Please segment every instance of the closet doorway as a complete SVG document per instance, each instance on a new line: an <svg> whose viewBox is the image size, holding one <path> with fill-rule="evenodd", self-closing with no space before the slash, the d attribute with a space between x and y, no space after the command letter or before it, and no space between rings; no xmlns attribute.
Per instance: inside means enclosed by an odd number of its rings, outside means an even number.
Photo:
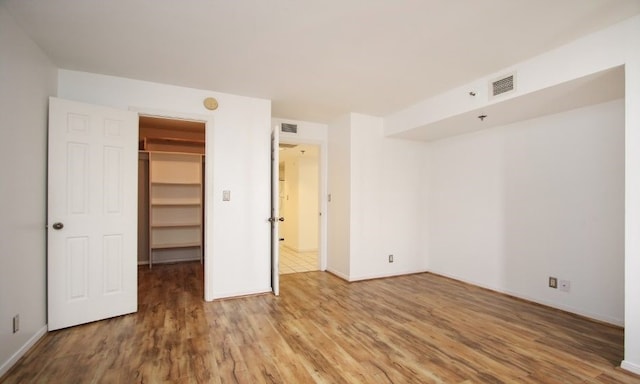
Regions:
<svg viewBox="0 0 640 384"><path fill-rule="evenodd" d="M320 199L320 146L312 144L289 144L280 142L279 147L279 217L284 217L285 221L279 224L280 247L279 270L280 274L296 273L320 270Z"/></svg>
<svg viewBox="0 0 640 384"><path fill-rule="evenodd" d="M138 264L152 267L162 264L193 262L204 262L204 218L205 122L147 116L140 115L139 120L138 201Z"/></svg>

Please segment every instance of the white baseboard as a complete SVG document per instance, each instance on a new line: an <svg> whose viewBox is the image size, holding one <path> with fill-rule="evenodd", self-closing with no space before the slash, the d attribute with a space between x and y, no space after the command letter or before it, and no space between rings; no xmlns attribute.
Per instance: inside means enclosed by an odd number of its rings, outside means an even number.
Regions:
<svg viewBox="0 0 640 384"><path fill-rule="evenodd" d="M640 364L633 363L626 360L623 360L621 364L621 368L633 373L640 375Z"/></svg>
<svg viewBox="0 0 640 384"><path fill-rule="evenodd" d="M369 275L351 276L348 280L351 282L361 281L368 280L385 278L402 276L414 274L425 273L429 271L421 269L417 270L400 271L384 274L375 274Z"/></svg>
<svg viewBox="0 0 640 384"><path fill-rule="evenodd" d="M524 294L499 287L496 287L465 279L458 276L437 271L428 271L431 273L472 285L489 290L504 294L538 304L557 309L594 320L620 327L624 327L624 319L615 318L609 316L582 310L569 306L541 299Z"/></svg>
<svg viewBox="0 0 640 384"><path fill-rule="evenodd" d="M286 244L282 244L282 247L285 248L290 251L298 253L311 252L318 252L318 248L295 248L292 246Z"/></svg>
<svg viewBox="0 0 640 384"><path fill-rule="evenodd" d="M0 365L0 377L7 373L19 359L33 347L47 332L47 324L39 330L17 351L6 361Z"/></svg>
<svg viewBox="0 0 640 384"><path fill-rule="evenodd" d="M216 294L212 296L211 300L205 300L208 301L213 301L223 299L231 299L240 298L248 296L258 295L271 293L274 291L270 288L238 292L224 292Z"/></svg>
<svg viewBox="0 0 640 384"><path fill-rule="evenodd" d="M349 277L346 275L340 272L334 270L330 268L327 268L326 271L346 281L349 281Z"/></svg>
<svg viewBox="0 0 640 384"><path fill-rule="evenodd" d="M304 253L313 252L317 253L318 251L318 249L316 248L301 248L296 251L299 253Z"/></svg>

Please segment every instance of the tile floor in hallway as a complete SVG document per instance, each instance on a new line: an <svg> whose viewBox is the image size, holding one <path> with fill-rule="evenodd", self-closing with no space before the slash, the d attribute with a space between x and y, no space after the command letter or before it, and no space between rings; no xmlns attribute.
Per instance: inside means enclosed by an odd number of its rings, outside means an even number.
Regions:
<svg viewBox="0 0 640 384"><path fill-rule="evenodd" d="M317 251L307 252L297 252L285 246L280 246L280 261L279 266L280 274L286 274L313 271L317 271L318 269Z"/></svg>

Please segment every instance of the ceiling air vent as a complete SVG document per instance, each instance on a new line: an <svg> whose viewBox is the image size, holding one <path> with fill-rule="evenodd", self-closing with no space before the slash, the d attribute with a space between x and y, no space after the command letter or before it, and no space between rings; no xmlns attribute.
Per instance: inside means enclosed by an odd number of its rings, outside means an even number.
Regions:
<svg viewBox="0 0 640 384"><path fill-rule="evenodd" d="M491 93L492 97L511 92L515 90L515 72L506 76L501 77L495 80L490 83Z"/></svg>
<svg viewBox="0 0 640 384"><path fill-rule="evenodd" d="M282 123L281 126L281 132L297 134L297 124L286 123Z"/></svg>

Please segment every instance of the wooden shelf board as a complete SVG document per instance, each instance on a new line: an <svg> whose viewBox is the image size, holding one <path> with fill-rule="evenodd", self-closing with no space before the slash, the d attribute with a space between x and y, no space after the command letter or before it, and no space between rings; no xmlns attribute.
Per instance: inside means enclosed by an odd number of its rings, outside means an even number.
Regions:
<svg viewBox="0 0 640 384"><path fill-rule="evenodd" d="M174 223L172 224L152 224L151 227L154 228L176 228L195 227L199 227L202 225L199 223Z"/></svg>
<svg viewBox="0 0 640 384"><path fill-rule="evenodd" d="M200 187L202 185L201 182L197 181L183 181L185 182L179 181L151 181L152 186L157 185L155 186L160 186L164 185L169 186L175 185L180 186L196 186Z"/></svg>
<svg viewBox="0 0 640 384"><path fill-rule="evenodd" d="M185 203L177 202L153 202L152 201L151 206L162 206L166 207L170 206L179 207L195 206L199 206L202 204L199 202L183 202Z"/></svg>
<svg viewBox="0 0 640 384"><path fill-rule="evenodd" d="M191 139L187 139L167 137L147 137L140 140L139 147L144 150L148 150L149 145L156 144L173 145L186 146L205 147L205 140Z"/></svg>
<svg viewBox="0 0 640 384"><path fill-rule="evenodd" d="M201 247L201 245L198 241L193 243L182 243L160 244L153 244L151 245L151 249L160 249L181 248L188 248Z"/></svg>

